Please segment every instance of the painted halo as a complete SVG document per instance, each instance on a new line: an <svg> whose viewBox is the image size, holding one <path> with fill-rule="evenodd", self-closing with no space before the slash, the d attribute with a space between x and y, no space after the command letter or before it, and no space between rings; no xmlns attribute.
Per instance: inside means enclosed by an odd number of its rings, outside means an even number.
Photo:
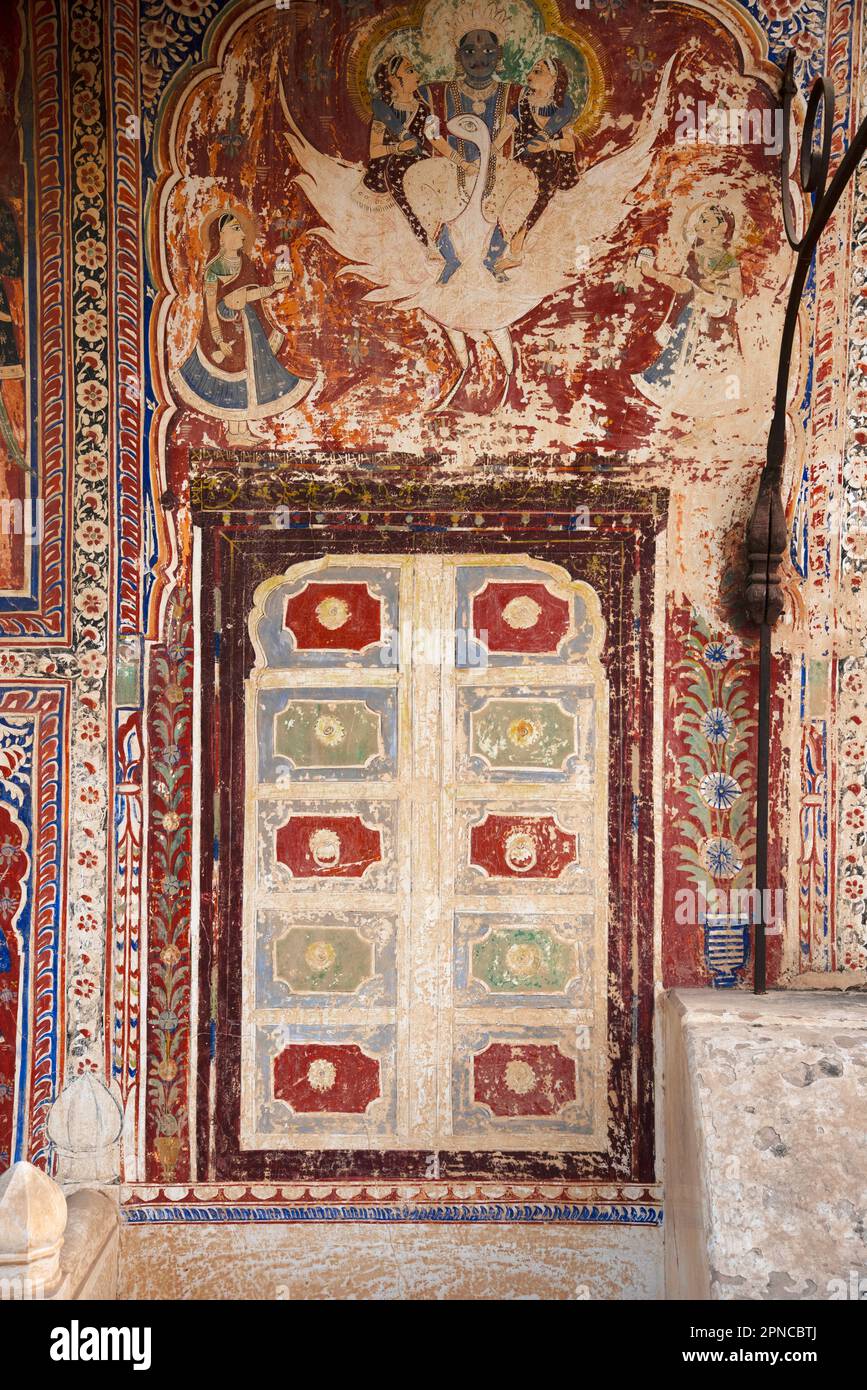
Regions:
<svg viewBox="0 0 867 1390"><path fill-rule="evenodd" d="M211 228L224 214L229 213L239 223L244 233L243 251L249 255L260 231L255 218L235 204L228 202L226 204L210 210L204 217L199 225L199 233L204 257L207 258Z"/></svg>
<svg viewBox="0 0 867 1390"><path fill-rule="evenodd" d="M690 206L687 211L682 224L681 235L688 244L693 244L696 238L696 225L701 214L707 211L721 210L725 207L723 198L714 196ZM737 217L733 209L727 209L734 220L733 238L737 231Z"/></svg>
<svg viewBox="0 0 867 1390"><path fill-rule="evenodd" d="M409 28L402 28L389 32L370 47L366 65L366 80L368 93L373 93L373 76L379 64L389 59L396 54L409 58L415 67L419 67L419 34L417 29Z"/></svg>
<svg viewBox="0 0 867 1390"><path fill-rule="evenodd" d="M430 0L411 13L406 7L361 25L349 49L347 68L349 95L357 114L365 122L370 121L374 73L379 64L398 52L409 59L418 71L422 83L451 79L454 75L456 49L461 37L472 28L490 29L505 46L499 75L502 80L522 82L539 57L559 58L569 73L569 89L578 114L571 124L577 135L587 137L597 126L605 106L606 84L600 59L590 38L571 23L564 24L554 0ZM411 21L421 12L420 24Z"/></svg>
<svg viewBox="0 0 867 1390"><path fill-rule="evenodd" d="M421 48L425 55L445 55L451 61L462 37L471 30L486 30L494 33L502 46L507 44L525 51L535 47L541 38L543 31L541 16L536 6L529 0L428 0L421 23Z"/></svg>

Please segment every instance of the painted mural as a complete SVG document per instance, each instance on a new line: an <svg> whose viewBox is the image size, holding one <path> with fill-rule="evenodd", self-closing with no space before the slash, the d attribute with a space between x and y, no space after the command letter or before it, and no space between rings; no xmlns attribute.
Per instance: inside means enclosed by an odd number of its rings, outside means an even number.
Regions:
<svg viewBox="0 0 867 1390"><path fill-rule="evenodd" d="M159 287L158 376L172 439L217 446L435 449L448 457L470 447L482 420L491 448L652 450L687 458L720 416L733 419L722 454L754 435L767 408L773 307L786 278L787 262L774 213L772 97L760 65L741 76L731 35L709 18L695 21L685 44L672 11L654 13L651 34L644 6L585 12L548 0L430 0L412 7L312 5L234 7L212 34L211 61L175 95L159 135L164 173L154 202L153 253ZM727 70L720 101L747 114L762 133L758 143L703 145L698 125L721 66ZM623 26L638 24L634 43L623 48ZM759 298L772 310L770 318L754 313Z"/></svg>
<svg viewBox="0 0 867 1390"><path fill-rule="evenodd" d="M863 0L406 0L24 0L4 6L0 31L0 1166L24 1156L62 1175L87 1164L121 1182L129 1221L250 1220L448 1219L658 1222L661 1202L653 1139L653 990L657 984L748 989L758 648L740 601L744 529L761 463L790 258L778 207L779 63L794 46L799 86L827 70L837 87L832 159L839 160L857 119ZM864 745L864 172L819 251L801 319L788 413L786 619L775 636L771 978L778 985L863 984L867 967L867 756ZM435 781L445 855L435 864L413 817ZM557 629L578 594L597 609L588 649ZM425 668L411 639L428 624L455 658ZM488 667L461 666L460 634L485 630ZM94 1115L92 1150L76 1153L74 1116ZM280 613L256 627L260 591L280 596ZM432 895L446 905L427 938L418 934ZM423 773L432 746L446 750L452 772Z"/></svg>
<svg viewBox="0 0 867 1390"><path fill-rule="evenodd" d="M1 499L13 515L16 505L22 511L18 539L10 527L5 529L0 547L0 592L10 596L25 590L24 503L27 497L26 483L31 466L28 462L27 397L25 365L28 351L24 250L27 236L26 168L24 159L21 101L27 101L29 55L18 15L7 15L0 94L3 115L4 141L0 163L0 438L3 450Z"/></svg>

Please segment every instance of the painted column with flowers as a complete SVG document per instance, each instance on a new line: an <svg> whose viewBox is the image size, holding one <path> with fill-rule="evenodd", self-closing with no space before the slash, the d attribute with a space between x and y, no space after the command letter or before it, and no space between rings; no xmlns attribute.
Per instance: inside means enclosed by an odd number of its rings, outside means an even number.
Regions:
<svg viewBox="0 0 867 1390"><path fill-rule="evenodd" d="M670 735L666 751L664 919L664 983L692 985L711 983L721 988L742 982L749 955L749 915L743 911L744 892L752 887L755 846L754 819L757 654L753 644L712 625L698 612L678 608L669 613L666 664L671 674L668 694Z"/></svg>

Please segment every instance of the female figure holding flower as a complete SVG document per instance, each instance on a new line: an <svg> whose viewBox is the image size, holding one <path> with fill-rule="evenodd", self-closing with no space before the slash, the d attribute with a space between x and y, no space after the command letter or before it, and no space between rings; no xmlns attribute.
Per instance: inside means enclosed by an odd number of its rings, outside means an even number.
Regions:
<svg viewBox="0 0 867 1390"><path fill-rule="evenodd" d="M171 375L174 386L184 401L204 413L225 422L231 441L237 443L259 443L248 427L251 421L266 419L295 405L309 390L313 381L292 372L276 357L285 335L268 317L263 302L284 290L291 273L288 268L276 271L271 283L262 283L256 268L244 249L246 234L238 216L226 211L211 226L212 255L205 268L203 283L203 313L196 345L184 364Z"/></svg>

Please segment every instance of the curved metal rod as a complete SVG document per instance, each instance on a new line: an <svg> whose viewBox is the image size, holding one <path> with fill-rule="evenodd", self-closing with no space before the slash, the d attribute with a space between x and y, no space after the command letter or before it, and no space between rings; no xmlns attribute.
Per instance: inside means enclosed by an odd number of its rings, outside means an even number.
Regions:
<svg viewBox="0 0 867 1390"><path fill-rule="evenodd" d="M835 100L835 91L831 80L822 76L814 81L807 104L799 158L799 174L802 191L820 200L825 189L830 160ZM784 222L787 237L793 249L799 252L806 238L797 239L794 228L789 168L791 161L791 148L790 141L792 100L797 91L793 76L794 51L790 49L785 64L782 87L783 109L783 141L781 153L781 179ZM823 135L821 152L814 150L814 139L816 116L821 101L823 114ZM815 220L816 208L814 203L810 221Z"/></svg>
<svg viewBox="0 0 867 1390"><path fill-rule="evenodd" d="M773 412L757 501L747 532L751 568L747 584L747 606L754 622L775 624L782 612L782 597L779 587L779 569L786 541L780 488L786 449L786 415L791 359L802 297L816 246L867 148L867 117L861 124L827 187L835 98L833 85L828 78L817 78L810 93L799 157L802 190L814 195L814 203L807 227L799 240L794 234L789 166L791 159L790 129L792 100L796 90L793 78L794 53L790 50L784 67L782 93L784 123L780 174L784 224L787 236L797 255L787 303L780 346ZM823 126L821 151L813 149L817 113L821 104Z"/></svg>
<svg viewBox="0 0 867 1390"><path fill-rule="evenodd" d="M828 77L816 78L809 95L799 156L801 191L814 197L811 215L801 239L795 236L789 169L791 158L790 130L792 102L797 90L794 80L794 50L789 51L784 65L782 86L783 136L781 155L781 190L785 233L797 256L786 309L779 355L773 415L756 501L746 532L749 567L745 595L748 612L760 630L759 715L757 738L756 825L756 884L754 924L754 992L766 992L766 953L764 909L768 899L769 766L772 684L771 633L783 610L780 570L788 539L781 488L786 446L786 415L791 358L802 297L816 246L867 148L867 118L862 121L827 188L836 91ZM817 114L822 105L822 137L820 150L814 149Z"/></svg>
<svg viewBox="0 0 867 1390"><path fill-rule="evenodd" d="M767 467L781 478L786 444L786 411L791 357L803 292L817 244L867 147L867 119L863 121L827 188L826 183L830 159L836 90L828 77L816 78L808 102L799 160L802 191L813 195L814 201L809 222L800 241L794 236L789 168L791 154L790 135L792 100L796 90L793 78L794 52L789 50L783 77L783 139L781 155L781 189L784 223L788 240L798 255L789 294L780 348L772 425L768 436ZM821 103L823 120L822 147L819 153L813 147L816 116Z"/></svg>

